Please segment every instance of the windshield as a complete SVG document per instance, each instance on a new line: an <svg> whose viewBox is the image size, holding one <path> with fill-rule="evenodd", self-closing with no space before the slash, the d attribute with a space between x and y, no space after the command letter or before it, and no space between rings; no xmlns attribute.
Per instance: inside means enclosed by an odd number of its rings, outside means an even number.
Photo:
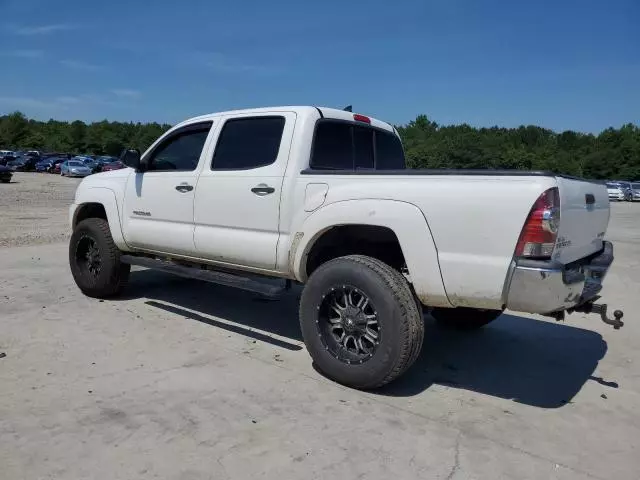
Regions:
<svg viewBox="0 0 640 480"><path fill-rule="evenodd" d="M616 189L616 188L620 188L620 186L619 184L611 183L607 183L607 188Z"/></svg>
<svg viewBox="0 0 640 480"><path fill-rule="evenodd" d="M78 161L72 161L68 162L68 165L74 167L82 167L85 165L82 162Z"/></svg>
<svg viewBox="0 0 640 480"><path fill-rule="evenodd" d="M636 190L640 190L640 183L633 183L632 186L633 189Z"/></svg>

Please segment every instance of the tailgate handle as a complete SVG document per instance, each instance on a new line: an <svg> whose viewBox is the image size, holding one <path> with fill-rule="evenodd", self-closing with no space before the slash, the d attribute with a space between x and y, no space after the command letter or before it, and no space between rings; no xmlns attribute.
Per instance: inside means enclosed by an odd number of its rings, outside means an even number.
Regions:
<svg viewBox="0 0 640 480"><path fill-rule="evenodd" d="M589 193L587 194L585 194L585 201L587 205L591 205L595 204L595 197L593 194Z"/></svg>

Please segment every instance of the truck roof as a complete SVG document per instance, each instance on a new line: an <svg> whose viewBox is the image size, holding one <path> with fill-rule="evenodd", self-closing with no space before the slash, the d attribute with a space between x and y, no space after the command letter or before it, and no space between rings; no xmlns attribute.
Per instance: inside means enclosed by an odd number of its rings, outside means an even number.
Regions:
<svg viewBox="0 0 640 480"><path fill-rule="evenodd" d="M353 117L360 114L328 107L304 106L276 106L274 107L267 107L247 109L232 110L212 113L190 118L179 123L176 127L196 121L209 121L222 116L235 115L256 114L270 112L293 112L300 116L320 116L325 118L357 122ZM396 133L394 127L390 124L367 115L366 117L370 119L371 126Z"/></svg>

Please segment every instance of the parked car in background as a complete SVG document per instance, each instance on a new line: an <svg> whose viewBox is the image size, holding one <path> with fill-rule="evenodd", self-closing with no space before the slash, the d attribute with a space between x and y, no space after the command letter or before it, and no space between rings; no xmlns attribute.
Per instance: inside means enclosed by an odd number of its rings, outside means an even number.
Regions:
<svg viewBox="0 0 640 480"><path fill-rule="evenodd" d="M6 166L11 170L14 171L24 171L24 166L25 168L26 161L24 157L19 157L14 160L7 162Z"/></svg>
<svg viewBox="0 0 640 480"><path fill-rule="evenodd" d="M102 167L103 172L116 170L125 168L127 166L122 162L118 160L117 161L107 164Z"/></svg>
<svg viewBox="0 0 640 480"><path fill-rule="evenodd" d="M38 162L40 161L40 157L32 156L28 155L24 157L25 162L23 167L24 171L35 171L35 167Z"/></svg>
<svg viewBox="0 0 640 480"><path fill-rule="evenodd" d="M113 163L118 161L118 158L110 156L100 156L96 158L97 168L97 172L103 171L103 167L108 164Z"/></svg>
<svg viewBox="0 0 640 480"><path fill-rule="evenodd" d="M15 152L8 150L0 150L0 165L6 165L8 162L16 159L16 155Z"/></svg>
<svg viewBox="0 0 640 480"><path fill-rule="evenodd" d="M640 182L635 182L631 184L632 192L632 201L640 201Z"/></svg>
<svg viewBox="0 0 640 480"><path fill-rule="evenodd" d="M0 165L0 182L4 183L8 183L10 182L12 177L12 173L10 169L6 166Z"/></svg>
<svg viewBox="0 0 640 480"><path fill-rule="evenodd" d="M0 165L5 166L6 166L8 162L15 160L16 158L15 154L8 154L4 156L0 156Z"/></svg>
<svg viewBox="0 0 640 480"><path fill-rule="evenodd" d="M47 159L43 160L40 160L35 166L35 171L38 172L42 173L49 172L52 166L52 164L51 159Z"/></svg>
<svg viewBox="0 0 640 480"><path fill-rule="evenodd" d="M49 173L59 174L60 172L60 166L63 162L67 161L67 158L63 157L58 157L54 159L53 158L51 168L49 169Z"/></svg>
<svg viewBox="0 0 640 480"><path fill-rule="evenodd" d="M7 162L7 166L14 171L30 171L35 170L35 166L39 158L34 157L20 156L14 160Z"/></svg>
<svg viewBox="0 0 640 480"><path fill-rule="evenodd" d="M62 176L79 177L86 177L92 173L91 169L85 165L81 160L68 160L61 163L61 167L60 173Z"/></svg>
<svg viewBox="0 0 640 480"><path fill-rule="evenodd" d="M618 183L607 182L606 186L607 186L608 195L610 202L611 200L620 201L624 201L628 199L629 195L621 185Z"/></svg>
<svg viewBox="0 0 640 480"><path fill-rule="evenodd" d="M632 187L631 182L627 181L616 181L616 183L620 184L625 194L625 200L628 201L632 201L633 199L633 191Z"/></svg>
<svg viewBox="0 0 640 480"><path fill-rule="evenodd" d="M86 166L91 169L92 173L97 173L98 171L98 163L93 158L89 157L86 157L82 160L85 165Z"/></svg>

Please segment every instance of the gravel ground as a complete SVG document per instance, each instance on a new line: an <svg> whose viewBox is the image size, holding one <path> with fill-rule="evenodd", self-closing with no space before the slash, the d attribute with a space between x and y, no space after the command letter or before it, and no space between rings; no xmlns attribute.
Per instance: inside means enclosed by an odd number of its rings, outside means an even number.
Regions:
<svg viewBox="0 0 640 480"><path fill-rule="evenodd" d="M424 347L416 364L398 381L374 393L351 390L324 379L313 368L301 338L297 320L298 298L295 290L277 302L265 302L246 292L142 270L132 272L130 285L120 297L103 301L82 296L69 274L66 242L0 249L0 479L82 479L298 479L567 479L637 480L640 469L640 325L638 321L640 270L640 204L613 204L608 238L615 242L616 259L606 280L602 300L625 311L625 327L617 332L592 315L572 314L565 322L508 312L483 330L464 334L440 330L427 318ZM9 245L50 241L66 237L67 207L77 181L44 175L20 174L9 188L13 213L0 212L2 234Z"/></svg>
<svg viewBox="0 0 640 480"><path fill-rule="evenodd" d="M68 221L68 208L73 200L76 188L81 179L63 177L59 175L25 172L15 172L10 184L0 184L0 247L5 247L60 242L66 240L70 232Z"/></svg>

